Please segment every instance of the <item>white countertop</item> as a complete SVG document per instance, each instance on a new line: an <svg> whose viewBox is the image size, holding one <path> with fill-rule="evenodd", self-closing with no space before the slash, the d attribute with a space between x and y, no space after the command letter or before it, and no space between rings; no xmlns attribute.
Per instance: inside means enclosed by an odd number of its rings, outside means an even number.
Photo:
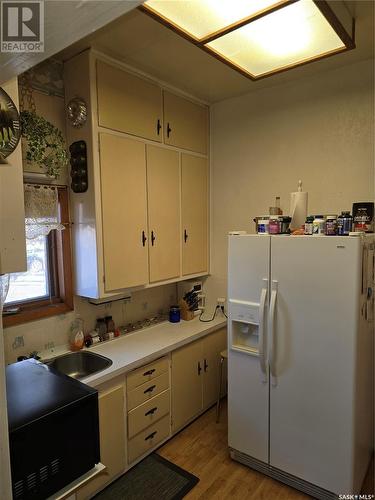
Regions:
<svg viewBox="0 0 375 500"><path fill-rule="evenodd" d="M94 387L115 377L145 364L182 346L200 338L218 329L226 326L226 318L219 311L216 318L210 322L202 322L197 318L190 321L183 321L176 323L171 323L167 321L154 326L148 327L143 330L127 334L117 339L101 344L89 348L89 350L107 357L111 359L113 363L110 367L100 372L81 379L81 382Z"/></svg>

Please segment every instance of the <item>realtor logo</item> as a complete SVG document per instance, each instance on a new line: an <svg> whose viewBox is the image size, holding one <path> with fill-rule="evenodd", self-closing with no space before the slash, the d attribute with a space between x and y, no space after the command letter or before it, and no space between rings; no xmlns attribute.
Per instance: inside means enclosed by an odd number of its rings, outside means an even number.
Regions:
<svg viewBox="0 0 375 500"><path fill-rule="evenodd" d="M44 52L44 4L43 0L35 1L21 1L3 0L1 4L1 52Z"/></svg>

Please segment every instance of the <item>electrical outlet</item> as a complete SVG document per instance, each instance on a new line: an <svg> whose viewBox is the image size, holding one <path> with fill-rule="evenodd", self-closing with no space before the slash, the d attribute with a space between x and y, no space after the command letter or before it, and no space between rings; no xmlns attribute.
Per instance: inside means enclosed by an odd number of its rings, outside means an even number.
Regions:
<svg viewBox="0 0 375 500"><path fill-rule="evenodd" d="M217 305L221 306L225 306L226 302L226 298L224 297L218 297L217 300Z"/></svg>

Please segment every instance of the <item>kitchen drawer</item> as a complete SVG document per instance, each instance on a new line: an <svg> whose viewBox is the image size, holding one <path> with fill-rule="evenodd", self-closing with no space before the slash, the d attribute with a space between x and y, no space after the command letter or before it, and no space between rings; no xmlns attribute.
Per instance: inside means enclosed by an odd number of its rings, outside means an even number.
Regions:
<svg viewBox="0 0 375 500"><path fill-rule="evenodd" d="M132 410L128 414L128 437L131 438L166 415L170 413L170 391L168 390L154 397L145 403Z"/></svg>
<svg viewBox="0 0 375 500"><path fill-rule="evenodd" d="M133 371L127 375L127 390L129 391L139 386L152 379L157 377L163 373L168 371L169 361L167 356L162 358L158 359L153 362L146 365Z"/></svg>
<svg viewBox="0 0 375 500"><path fill-rule="evenodd" d="M147 428L128 441L128 453L129 463L131 463L140 456L152 449L160 442L170 435L170 421L169 414Z"/></svg>
<svg viewBox="0 0 375 500"><path fill-rule="evenodd" d="M169 388L169 374L170 373L166 372L155 378L147 382L146 382L132 390L127 392L127 407L129 411L141 404L149 400L158 394Z"/></svg>

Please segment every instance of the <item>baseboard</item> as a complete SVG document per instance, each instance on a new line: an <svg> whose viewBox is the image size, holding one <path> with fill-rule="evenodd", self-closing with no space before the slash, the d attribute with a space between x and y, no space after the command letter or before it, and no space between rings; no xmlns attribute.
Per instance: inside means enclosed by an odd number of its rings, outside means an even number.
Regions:
<svg viewBox="0 0 375 500"><path fill-rule="evenodd" d="M230 449L230 454L231 458L270 477L290 486L319 500L337 500L338 496L335 494L296 477L280 470L234 449Z"/></svg>

